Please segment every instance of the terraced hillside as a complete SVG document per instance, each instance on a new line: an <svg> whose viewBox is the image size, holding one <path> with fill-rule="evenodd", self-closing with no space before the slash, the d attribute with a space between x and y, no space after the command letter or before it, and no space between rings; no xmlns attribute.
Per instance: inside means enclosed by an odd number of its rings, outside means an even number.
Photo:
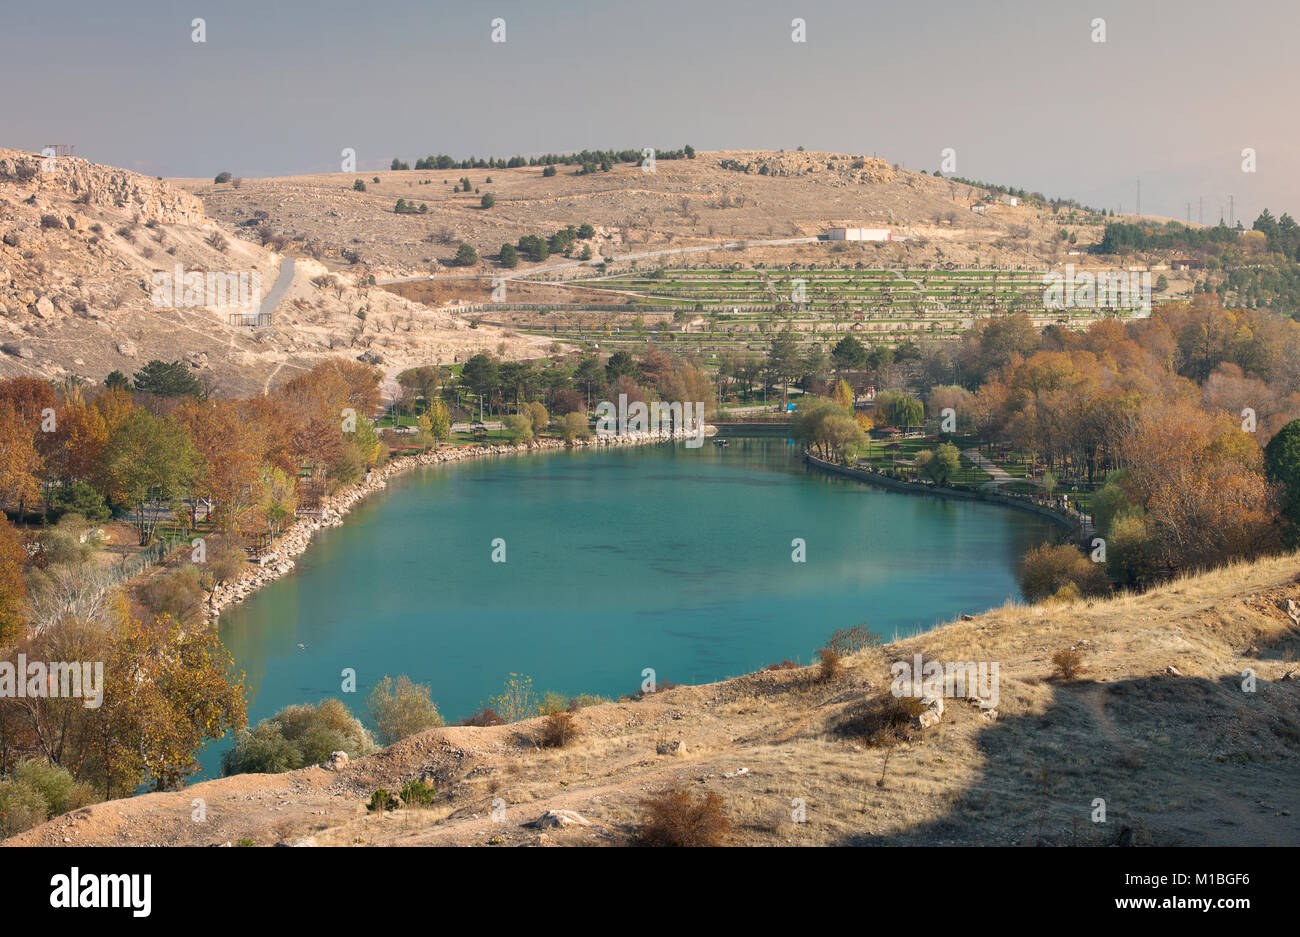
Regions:
<svg viewBox="0 0 1300 937"><path fill-rule="evenodd" d="M1044 308L1044 270L1005 270L843 269L816 267L799 269L659 269L570 280L546 297L536 295L544 286L531 280L497 280L502 301L477 302L459 307L467 317L579 345L637 343L649 338L683 344L707 353L763 346L767 335L789 324L808 341L832 341L846 332L872 344L894 345L905 339L956 337L980 318L1024 312L1038 325L1081 329L1102 316L1145 315L1145 310L1128 308L1124 302L1104 301L1097 310ZM394 287L412 298L426 288L417 282Z"/></svg>

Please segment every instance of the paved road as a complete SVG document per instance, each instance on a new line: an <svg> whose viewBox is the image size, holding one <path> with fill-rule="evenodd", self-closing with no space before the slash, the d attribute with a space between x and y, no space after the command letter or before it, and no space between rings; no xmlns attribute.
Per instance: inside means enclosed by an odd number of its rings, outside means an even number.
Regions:
<svg viewBox="0 0 1300 937"><path fill-rule="evenodd" d="M276 311L278 304L293 281L294 273L294 261L292 257L284 256L281 262L276 281L261 302L258 311L272 314Z"/></svg>

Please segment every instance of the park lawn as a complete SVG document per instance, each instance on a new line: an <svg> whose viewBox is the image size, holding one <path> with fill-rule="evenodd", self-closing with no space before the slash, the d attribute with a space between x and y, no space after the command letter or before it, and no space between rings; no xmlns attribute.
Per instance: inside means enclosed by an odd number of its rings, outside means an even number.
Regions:
<svg viewBox="0 0 1300 937"><path fill-rule="evenodd" d="M508 443L512 441L508 431L502 430L491 430L477 436L470 432L458 432L451 434L451 441L458 445L465 445L483 441L493 443Z"/></svg>
<svg viewBox="0 0 1300 937"><path fill-rule="evenodd" d="M894 467L895 459L899 462L913 462L920 451L927 449L935 449L943 440L925 439L904 439L898 441L899 449L885 450L886 442L872 440L869 447L860 454L860 459L869 459L872 469L876 471L883 471ZM991 476L963 455L960 458L960 468L952 483L979 486L991 480ZM967 447L963 443L969 441L969 437L953 437L951 441L960 449Z"/></svg>

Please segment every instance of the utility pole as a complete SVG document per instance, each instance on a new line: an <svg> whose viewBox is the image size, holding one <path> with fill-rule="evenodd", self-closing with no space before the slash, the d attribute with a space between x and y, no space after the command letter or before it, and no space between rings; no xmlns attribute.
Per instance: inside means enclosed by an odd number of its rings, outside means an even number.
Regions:
<svg viewBox="0 0 1300 937"><path fill-rule="evenodd" d="M1198 225L1203 225L1203 196L1198 196Z"/></svg>
<svg viewBox="0 0 1300 937"><path fill-rule="evenodd" d="M1187 222L1190 226L1190 216L1191 218L1190 209L1190 200L1186 204L1186 212Z"/></svg>
<svg viewBox="0 0 1300 937"><path fill-rule="evenodd" d="M1138 217L1141 217L1141 190L1140 177L1137 180L1136 207L1136 213Z"/></svg>
<svg viewBox="0 0 1300 937"><path fill-rule="evenodd" d="M1233 226L1235 223L1235 197L1231 194L1229 197L1229 226Z"/></svg>

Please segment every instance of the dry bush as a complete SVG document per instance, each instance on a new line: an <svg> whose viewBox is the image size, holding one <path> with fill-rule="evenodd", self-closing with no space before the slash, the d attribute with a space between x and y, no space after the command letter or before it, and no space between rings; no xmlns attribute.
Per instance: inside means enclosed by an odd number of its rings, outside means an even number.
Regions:
<svg viewBox="0 0 1300 937"><path fill-rule="evenodd" d="M496 711L488 707L484 707L461 721L458 725L467 726L486 727L506 724L506 720L499 715Z"/></svg>
<svg viewBox="0 0 1300 937"><path fill-rule="evenodd" d="M816 652L819 662L816 677L817 681L823 683L838 679L844 672L841 655L828 648L823 648Z"/></svg>
<svg viewBox="0 0 1300 937"><path fill-rule="evenodd" d="M925 709L920 700L914 697L896 697L888 692L880 696L864 700L846 709L834 726L835 731L842 736L859 740L869 747L887 748L913 739L919 731L913 723Z"/></svg>
<svg viewBox="0 0 1300 937"><path fill-rule="evenodd" d="M798 669L799 665L787 659L779 663L769 664L763 670L770 671L780 671L785 670Z"/></svg>
<svg viewBox="0 0 1300 937"><path fill-rule="evenodd" d="M1054 669L1053 676L1058 679L1067 682L1076 680L1084 670L1082 654L1078 650L1064 649L1056 652L1052 658Z"/></svg>
<svg viewBox="0 0 1300 937"><path fill-rule="evenodd" d="M139 589L138 599L153 616L167 615L183 626L191 627L201 622L203 609L203 591L199 572L194 565L185 565L150 580Z"/></svg>
<svg viewBox="0 0 1300 937"><path fill-rule="evenodd" d="M218 231L213 231L205 241L214 249L221 252L225 252L228 247L227 239Z"/></svg>
<svg viewBox="0 0 1300 937"><path fill-rule="evenodd" d="M643 689L639 689L635 698L640 699L677 688L681 684L669 681L657 681L653 691L647 691Z"/></svg>
<svg viewBox="0 0 1300 937"><path fill-rule="evenodd" d="M1110 586L1104 566L1093 562L1072 545L1066 544L1054 545L1044 544L1027 552L1019 582L1028 602L1037 602L1054 595L1071 583L1081 596L1095 596L1108 594ZM1061 601L1068 601L1071 593L1069 589L1062 596Z"/></svg>
<svg viewBox="0 0 1300 937"><path fill-rule="evenodd" d="M714 792L706 792L698 802L687 789L681 787L667 790L642 802L644 812L638 840L641 845L682 847L723 845L730 828L723 798Z"/></svg>
<svg viewBox="0 0 1300 937"><path fill-rule="evenodd" d="M832 633L825 646L829 650L841 657L848 656L864 649L880 647L880 639L869 627L866 623L860 623L850 628L838 629Z"/></svg>
<svg viewBox="0 0 1300 937"><path fill-rule="evenodd" d="M538 741L542 748L563 748L576 738L579 733L573 715L566 711L555 711L547 715L544 719Z"/></svg>

